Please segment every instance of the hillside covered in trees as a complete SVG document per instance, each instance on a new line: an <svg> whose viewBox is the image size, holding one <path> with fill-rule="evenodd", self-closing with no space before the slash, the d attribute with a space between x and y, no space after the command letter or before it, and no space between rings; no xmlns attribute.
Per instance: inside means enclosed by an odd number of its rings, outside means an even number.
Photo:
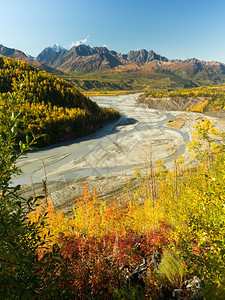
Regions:
<svg viewBox="0 0 225 300"><path fill-rule="evenodd" d="M13 114L21 120L18 130L18 139L23 140L26 135L39 134L45 135L38 140L39 146L47 145L61 141L86 135L93 132L110 120L115 119L119 117L119 113L113 109L101 108L94 102L80 93L73 85L61 79L34 68L27 64L21 61L12 59L5 57L0 57L0 106L7 111L7 107L13 108Z"/></svg>

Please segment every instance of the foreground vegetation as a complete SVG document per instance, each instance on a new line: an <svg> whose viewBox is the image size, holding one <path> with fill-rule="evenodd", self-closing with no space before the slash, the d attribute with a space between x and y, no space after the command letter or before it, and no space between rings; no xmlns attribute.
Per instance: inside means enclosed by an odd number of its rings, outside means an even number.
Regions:
<svg viewBox="0 0 225 300"><path fill-rule="evenodd" d="M181 299L223 299L225 291L225 239L224 213L225 209L224 197L225 187L224 181L225 175L223 137L208 120L197 124L190 148L194 158L198 163L197 167L186 169L181 158L178 159L174 151L174 169L168 172L162 161L149 161L148 170L144 175L140 169L136 170L137 185L133 186L128 182L123 194L107 202L101 201L96 190L90 191L87 187L83 186L83 196L74 202L74 209L70 218L61 211L55 211L47 194L42 197L23 199L18 195L19 187L10 187L10 179L14 173L18 172L15 163L19 156L32 147L33 141L20 142L18 147L16 143L19 125L23 121L13 115L12 111L6 111L1 107L0 114L0 236L0 299L143 299L147 297L151 299L168 299L180 295Z"/></svg>
<svg viewBox="0 0 225 300"><path fill-rule="evenodd" d="M212 110L224 110L225 108L225 87L224 85L220 85L218 86L214 86L206 87L206 86L194 88L189 88L177 90L174 90L169 92L161 90L155 91L154 90L146 92L143 96L147 98L172 98L170 99L179 98L199 98L199 103L191 107L190 110L196 112L204 112Z"/></svg>
<svg viewBox="0 0 225 300"><path fill-rule="evenodd" d="M119 112L113 109L101 108L94 102L83 95L69 83L54 76L50 75L43 71L38 70L23 62L4 57L0 57L0 108L12 111L13 106L13 114L24 121L19 123L20 130L17 136L18 140L24 141L25 136L28 134L31 139L32 135L41 134L44 136L37 141L39 146L47 145L61 141L86 135L93 132L107 122L111 120L119 118Z"/></svg>

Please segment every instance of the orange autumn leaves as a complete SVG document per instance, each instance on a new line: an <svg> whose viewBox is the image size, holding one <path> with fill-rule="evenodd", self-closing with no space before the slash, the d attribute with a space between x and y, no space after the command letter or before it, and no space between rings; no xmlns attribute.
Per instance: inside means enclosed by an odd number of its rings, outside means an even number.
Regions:
<svg viewBox="0 0 225 300"><path fill-rule="evenodd" d="M54 207L49 197L45 203L40 203L35 212L30 213L30 221L37 221L47 211L46 221L45 219L46 225L43 232L43 236L47 234L49 230L52 235L53 242L56 242L59 235L62 231L65 235L70 234L77 236L84 234L90 236L103 236L106 234L119 235L121 236L130 231L136 232L140 234L149 234L159 223L163 221L162 214L156 215L156 211L152 206L152 202L150 198L145 201L140 205L138 198L138 194L132 198L128 198L120 203L114 199L108 203L100 198L96 190L90 191L88 186L83 186L83 196L77 199L72 209L72 214L68 217L60 210L55 211Z"/></svg>

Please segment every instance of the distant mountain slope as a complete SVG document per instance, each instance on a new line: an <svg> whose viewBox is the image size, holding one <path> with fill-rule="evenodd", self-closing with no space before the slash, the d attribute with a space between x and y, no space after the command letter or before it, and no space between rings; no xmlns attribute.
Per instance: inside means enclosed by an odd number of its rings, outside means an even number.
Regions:
<svg viewBox="0 0 225 300"><path fill-rule="evenodd" d="M61 71L55 68L51 67L57 59L59 63L57 63L59 66L64 63L65 59L63 56L68 50L57 44L52 47L48 47L43 50L39 57L35 58L37 59L33 61L32 57L19 50L10 48L0 45L0 56L8 57L23 61L29 64L34 67L47 72L50 74L58 76L61 78L70 82L77 88L82 91L89 90L123 90L125 89L128 90L132 88L125 83L120 82L116 82L113 80L96 80L95 78L90 80L81 78L76 76L75 79L73 76L72 78ZM94 51L95 54L103 52L109 52L107 48L101 47L96 47ZM77 52L76 56L79 58L78 54L82 53L82 46L77 48ZM39 62L38 59L42 60L43 63ZM84 51L83 55L86 53Z"/></svg>
<svg viewBox="0 0 225 300"><path fill-rule="evenodd" d="M40 62L44 63L54 68L58 68L61 70L69 72L77 69L82 70L84 69L89 71L94 69L111 69L122 64L119 59L114 53L109 51L106 47L95 47L95 48L81 44L82 45L75 46L70 49L70 51L66 51L64 50L59 53L55 52L52 48L46 48L37 56L36 60Z"/></svg>
<svg viewBox="0 0 225 300"><path fill-rule="evenodd" d="M29 59L25 53L19 50L6 47L1 44L0 45L0 55L3 56L11 57L11 58L23 60L24 59Z"/></svg>
<svg viewBox="0 0 225 300"><path fill-rule="evenodd" d="M94 102L82 94L68 82L48 74L44 71L40 71L21 61L4 57L0 57L0 108L9 106L9 112L13 104L15 116L18 112L23 121L20 125L20 130L18 136L23 141L26 134L31 135L31 132L38 134L46 134L43 138L39 140L39 146L47 145L61 141L86 135L96 130L110 120L118 118L120 114L115 110L111 109L101 108ZM16 91L16 95L11 104L8 100ZM7 92L7 96L3 95Z"/></svg>
<svg viewBox="0 0 225 300"><path fill-rule="evenodd" d="M88 46L84 44L80 44L80 45L72 47L69 51L61 51L60 54L55 52L53 47L46 48L37 56L36 60L40 62L45 63L52 67L61 69L67 71L72 71L76 69L83 69L87 70L100 69L111 69L121 65L126 65L130 63L134 63L138 65L144 65L144 64L154 60L163 61L169 61L166 57L161 56L152 51L147 52L145 49L135 51L131 51L127 54L122 54L115 51L110 51L105 47L94 47Z"/></svg>
<svg viewBox="0 0 225 300"><path fill-rule="evenodd" d="M218 62L207 62L196 59L176 60L171 60L152 51L147 51L144 49L133 51L131 51L127 54L123 54L108 50L106 47L93 47L82 44L73 47L68 51L62 51L59 53L52 51L46 51L47 48L39 54L36 60L67 73L74 74L78 74L81 72L92 72L96 70L104 71L108 69L110 77L110 71L119 70L118 79L122 77L121 72L125 72L125 73L137 71L142 74L150 74L156 78L160 72L166 79L166 75L169 79L171 74L181 78L193 81L195 85L210 84L221 82L225 82L225 65Z"/></svg>
<svg viewBox="0 0 225 300"><path fill-rule="evenodd" d="M46 65L31 58L32 57L25 54L25 53L19 50L11 48L9 48L0 44L0 56L3 56L19 60L21 60L27 63L36 68L38 68L41 70L45 70L45 71L54 75L62 75L63 73L62 71L58 70L55 69L50 66Z"/></svg>
<svg viewBox="0 0 225 300"><path fill-rule="evenodd" d="M144 64L140 66L139 70L152 74L157 72L163 74L173 74L182 78L194 80L196 83L200 84L208 80L216 83L217 82L224 81L225 77L225 65L221 63L217 62L209 62L203 61L196 59L188 59L183 61L173 60L153 60Z"/></svg>
<svg viewBox="0 0 225 300"><path fill-rule="evenodd" d="M152 50L148 52L144 49L141 50L134 51L130 51L127 56L127 60L133 62L137 64L141 64L142 65L149 62L154 60L161 61L167 61L169 60L165 57L161 56L157 54L153 51Z"/></svg>
<svg viewBox="0 0 225 300"><path fill-rule="evenodd" d="M69 51L67 50L60 45L58 44L56 44L52 47L47 47L36 57L36 61L40 62L49 66L53 66L56 60L60 57L61 57Z"/></svg>

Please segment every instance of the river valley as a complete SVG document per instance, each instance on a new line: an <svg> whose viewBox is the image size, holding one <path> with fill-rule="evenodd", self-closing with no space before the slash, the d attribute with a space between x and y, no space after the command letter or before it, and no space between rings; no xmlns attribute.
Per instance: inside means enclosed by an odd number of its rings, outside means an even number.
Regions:
<svg viewBox="0 0 225 300"><path fill-rule="evenodd" d="M178 150L179 154L183 154L187 164L189 161L189 156L187 152L186 145L190 140L194 124L203 117L203 115L189 112L163 111L141 107L137 105L135 101L139 94L131 94L133 95L110 96L96 96L90 98L103 107L110 107L118 109L122 117L118 120L105 126L89 136L43 148L39 150L31 151L25 156L19 159L18 166L22 169L23 173L13 179L12 184L19 184L23 185L23 195L38 194L42 193L42 180L47 180L47 184L50 195L55 206L59 208L69 209L77 196L80 196L83 182L92 187L97 187L101 196L108 197L112 195L122 187L127 179L133 179L135 168L140 167L146 172L150 160L154 161L160 159L165 160L167 167L171 169L172 163L172 156L171 147ZM182 126L167 126L168 122L178 118L183 120ZM215 118L215 123L219 128L224 127L224 123Z"/></svg>

